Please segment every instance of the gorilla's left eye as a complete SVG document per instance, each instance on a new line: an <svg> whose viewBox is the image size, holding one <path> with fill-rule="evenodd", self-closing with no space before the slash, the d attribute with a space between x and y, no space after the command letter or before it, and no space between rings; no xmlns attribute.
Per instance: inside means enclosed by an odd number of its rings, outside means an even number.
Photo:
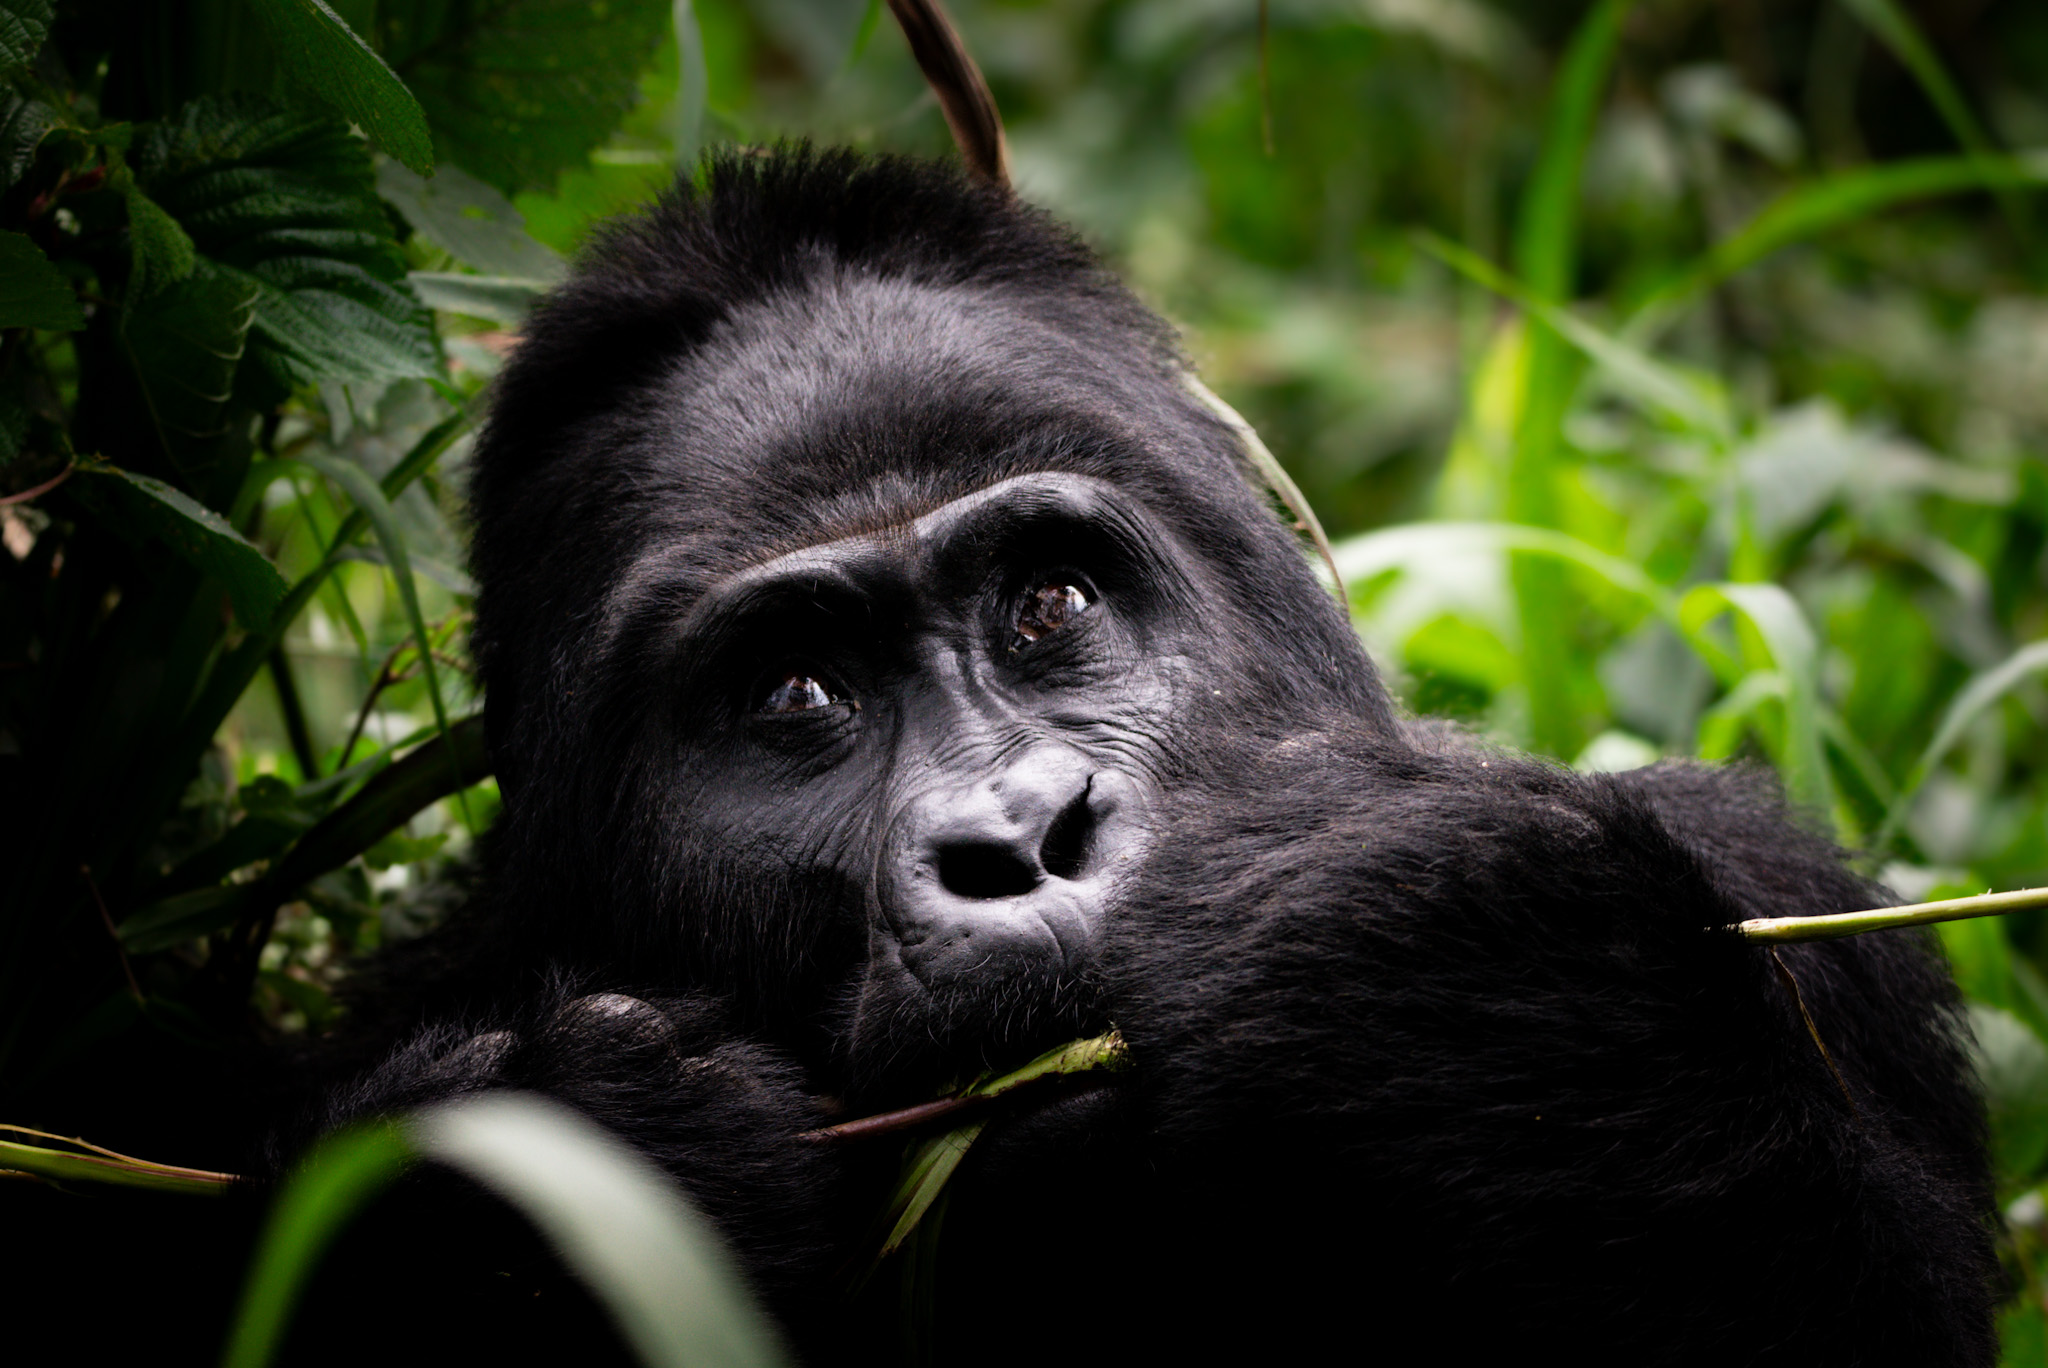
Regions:
<svg viewBox="0 0 2048 1368"><path fill-rule="evenodd" d="M825 707L842 700L824 680L802 669L787 669L768 687L758 707L759 712L773 714L798 712Z"/></svg>
<svg viewBox="0 0 2048 1368"><path fill-rule="evenodd" d="M1025 596L1015 627L1016 637L1010 648L1014 651L1058 630L1089 609L1091 600L1083 589L1069 582L1054 580L1041 585Z"/></svg>

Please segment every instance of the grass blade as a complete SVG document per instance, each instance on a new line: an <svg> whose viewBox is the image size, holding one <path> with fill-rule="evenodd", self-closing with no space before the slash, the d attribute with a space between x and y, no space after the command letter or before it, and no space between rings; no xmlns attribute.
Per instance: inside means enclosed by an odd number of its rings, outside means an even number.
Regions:
<svg viewBox="0 0 2048 1368"><path fill-rule="evenodd" d="M225 1368L261 1368L272 1360L288 1325L290 1314L322 1255L345 1224L372 1197L400 1173L413 1156L413 1149L397 1126L381 1123L332 1135L310 1154L276 1200L257 1249L224 1357Z"/></svg>
<svg viewBox="0 0 2048 1368"><path fill-rule="evenodd" d="M31 1174L54 1181L86 1183L199 1196L220 1196L241 1179L237 1175L156 1163L29 1128L0 1124L0 1131L31 1135L76 1147L73 1151L0 1139L0 1170Z"/></svg>
<svg viewBox="0 0 2048 1368"><path fill-rule="evenodd" d="M1325 532L1302 491L1247 421L1231 406L1202 382L1191 370L1182 373L1185 385L1209 410L1233 431L1253 468L1294 516L1296 529L1308 533L1332 579L1332 585L1340 601L1347 601L1342 578Z"/></svg>
<svg viewBox="0 0 2048 1368"><path fill-rule="evenodd" d="M1897 791L1871 847L1882 852L1896 835L1921 788L1970 724L1984 711L2030 677L2048 670L2048 641L2037 641L2017 650L2004 661L1972 678L1954 698L1932 738Z"/></svg>
<svg viewBox="0 0 2048 1368"><path fill-rule="evenodd" d="M1773 253L1892 208L1915 201L1984 189L2036 189L2048 186L2048 155L2029 153L2016 156L1918 158L1832 174L1801 185L1779 197L1644 299L1620 334L1623 339L1645 347L1710 290Z"/></svg>
<svg viewBox="0 0 2048 1368"><path fill-rule="evenodd" d="M1752 629L1770 660L1770 668L1783 677L1785 726L1775 759L1784 778L1788 796L1799 805L1834 818L1837 800L1823 745L1818 691L1819 647L1814 631L1796 601L1780 586L1757 583L1722 583L1696 587L1680 601L1680 618L1685 637L1699 649L1702 642L1724 660L1726 655L1703 634L1707 624L1732 610Z"/></svg>
<svg viewBox="0 0 2048 1368"><path fill-rule="evenodd" d="M657 1368L780 1368L787 1360L773 1328L751 1299L714 1232L660 1170L609 1134L557 1103L533 1096L496 1093L432 1107L397 1123L383 1122L331 1136L308 1157L281 1192L257 1250L226 1354L226 1368L264 1368L279 1349L293 1309L331 1240L368 1200L418 1158L445 1164L491 1190L531 1221L607 1308L642 1362Z"/></svg>
<svg viewBox="0 0 2048 1368"><path fill-rule="evenodd" d="M367 518L386 557L389 570L417 644L422 674L437 726L445 740L451 731L433 654L432 641L419 601L406 542L398 526L395 511L381 487L357 464L308 453L298 458L345 489L357 510Z"/></svg>
<svg viewBox="0 0 2048 1368"><path fill-rule="evenodd" d="M1513 247L1515 266L1533 296L1547 304L1562 304L1572 294L1576 272L1578 210L1585 157L1614 60L1629 0L1600 0L1575 32L1563 56L1552 92L1536 166L1520 208ZM1583 742L1585 703L1599 695L1588 664L1562 645L1569 638L1562 612L1561 569L1553 563L1514 556L1509 563L1521 627L1522 675L1528 693L1531 746L1561 757L1576 754ZM1561 337L1546 325L1532 330L1506 483L1506 513L1511 520L1545 528L1558 525L1557 469L1570 393L1576 388L1577 361Z"/></svg>

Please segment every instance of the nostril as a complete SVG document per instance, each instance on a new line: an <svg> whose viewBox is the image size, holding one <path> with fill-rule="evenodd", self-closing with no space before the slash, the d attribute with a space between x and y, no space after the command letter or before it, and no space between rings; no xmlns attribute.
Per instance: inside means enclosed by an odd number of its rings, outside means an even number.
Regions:
<svg viewBox="0 0 2048 1368"><path fill-rule="evenodd" d="M1012 849L1004 845L975 843L945 846L939 853L938 872L940 883L955 896L973 899L992 899L1019 896L1031 892L1039 883L1039 874Z"/></svg>
<svg viewBox="0 0 2048 1368"><path fill-rule="evenodd" d="M1063 879L1073 879L1081 874L1087 862L1095 824L1088 802L1089 791L1085 788L1057 817L1048 831L1040 850L1040 862L1048 874Z"/></svg>

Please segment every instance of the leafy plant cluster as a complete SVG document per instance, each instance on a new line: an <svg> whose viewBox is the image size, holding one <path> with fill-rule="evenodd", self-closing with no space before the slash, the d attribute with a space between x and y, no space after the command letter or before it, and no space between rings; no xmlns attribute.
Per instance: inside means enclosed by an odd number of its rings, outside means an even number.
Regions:
<svg viewBox="0 0 2048 1368"><path fill-rule="evenodd" d="M1592 770L1675 756L1761 760L1906 898L2048 883L2048 407L2039 378L2048 362L2048 12L2024 0L1958 6L1891 0L1271 0L957 0L950 5L1005 111L1021 190L1080 224L1185 331L1204 376L1259 427L1333 532L1360 629L1410 704ZM467 676L457 491L474 406L532 299L595 220L647 199L705 142L791 136L943 154L946 129L876 0L171 0L0 0L0 824L9 878L0 901L0 1101L117 1137L124 1105L78 1095L127 1060L198 1055L241 1033L320 1026L347 953L421 928L459 895L460 855L492 815ZM2048 1354L2048 915L1945 926L1988 1092L2015 1295L2004 1321L2009 1363Z"/></svg>

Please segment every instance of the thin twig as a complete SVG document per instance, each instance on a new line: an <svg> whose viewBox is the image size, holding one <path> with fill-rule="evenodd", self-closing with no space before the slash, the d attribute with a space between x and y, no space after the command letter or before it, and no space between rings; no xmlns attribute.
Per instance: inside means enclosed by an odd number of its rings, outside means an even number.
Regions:
<svg viewBox="0 0 2048 1368"><path fill-rule="evenodd" d="M0 506L10 506L24 503L49 492L65 482L77 469L76 462L66 464L65 468L52 478L30 488L11 495L0 497Z"/></svg>
<svg viewBox="0 0 2048 1368"><path fill-rule="evenodd" d="M1853 1114L1860 1118L1861 1112L1845 1078L1829 1051L1805 1002L1798 983L1776 946L1771 946L1770 953L1778 974L1788 990L1811 1039L1850 1107Z"/></svg>
<svg viewBox="0 0 2048 1368"><path fill-rule="evenodd" d="M135 975L107 906L92 875L89 865L81 864L80 872L111 941L134 1000L140 1003L146 1001Z"/></svg>
<svg viewBox="0 0 2048 1368"><path fill-rule="evenodd" d="M1766 943L1788 943L1845 937L1873 931L1924 925L2048 907L2048 888L2032 888L1915 904L1817 916L1747 919L1733 928L1747 940Z"/></svg>
<svg viewBox="0 0 2048 1368"><path fill-rule="evenodd" d="M798 1139L813 1143L834 1143L866 1139L913 1129L982 1105L992 1099L978 1095L944 1098L902 1109L877 1114L799 1134Z"/></svg>

